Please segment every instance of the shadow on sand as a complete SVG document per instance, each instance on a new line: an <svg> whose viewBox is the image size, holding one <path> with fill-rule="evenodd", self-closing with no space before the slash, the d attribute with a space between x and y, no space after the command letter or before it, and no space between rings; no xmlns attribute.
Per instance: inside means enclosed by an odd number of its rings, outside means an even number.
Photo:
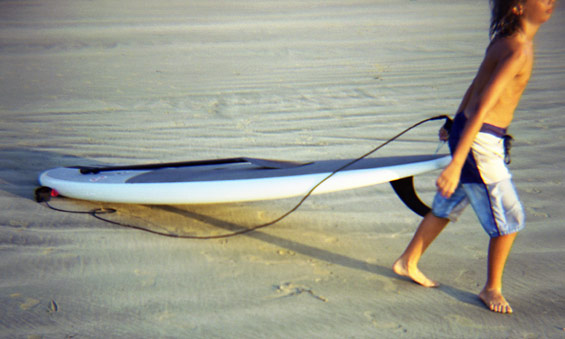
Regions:
<svg viewBox="0 0 565 339"><path fill-rule="evenodd" d="M259 231L254 231L243 235L251 238L275 245L312 258L352 269L365 271L369 273L414 284L414 286L420 288L410 280L399 276L394 273L391 268L369 263L340 254L334 253L326 249L319 248ZM231 232L236 232L245 229L246 227L205 214L199 213L194 210L183 209L175 206L158 206L159 209L172 213L178 214L184 217ZM483 308L482 302L478 299L477 295L448 285L442 284L439 288L439 290L462 302Z"/></svg>
<svg viewBox="0 0 565 339"><path fill-rule="evenodd" d="M0 157L3 161L0 170L0 189L22 198L34 200L33 190L38 186L38 177L41 172L54 167L85 166L108 165L102 163L74 156L45 151L7 148L0 150ZM326 249L318 248L312 246L258 231L254 231L243 235L248 237L278 246L315 259L353 269L360 270L401 281L408 282L405 278L399 277L392 272L391 268L368 263L340 254L334 253ZM168 205L154 207L186 218L231 232L241 231L247 227L201 213L197 207L188 206L183 208ZM482 304L475 294L442 284L439 290L465 303L482 307Z"/></svg>

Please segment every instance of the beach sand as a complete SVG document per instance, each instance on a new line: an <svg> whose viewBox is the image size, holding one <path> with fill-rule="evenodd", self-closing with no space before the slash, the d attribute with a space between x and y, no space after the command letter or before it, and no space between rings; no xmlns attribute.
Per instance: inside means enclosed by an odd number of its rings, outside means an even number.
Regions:
<svg viewBox="0 0 565 339"><path fill-rule="evenodd" d="M516 139L511 170L528 218L527 227L518 237L505 270L504 293L516 312L512 315L498 315L487 310L476 296L485 282L487 238L471 210L444 231L422 259L421 269L442 284L438 289L426 289L394 275L390 268L410 239L420 219L401 204L387 185L311 197L299 210L274 226L237 237L207 241L172 239L105 223L89 215L54 212L32 199L39 172L54 167L93 164L132 164L246 156L299 161L358 157L415 122L439 114L453 114L479 64L488 41L488 1L453 0L409 1L155 1L29 1L0 1L0 298L0 338L144 338L171 337L204 338L565 338L565 233L563 226L565 119L563 112L565 81L564 4L560 1L552 19L539 31L534 75L518 109L511 131ZM204 236L224 233L269 221L293 207L297 199L204 206L154 206L106 204L55 198L53 206L84 211L103 206L119 210L108 218L162 231ZM440 123L428 123L379 151L375 156L433 153L438 145L436 135ZM417 190L425 201L432 199L437 171L416 177Z"/></svg>

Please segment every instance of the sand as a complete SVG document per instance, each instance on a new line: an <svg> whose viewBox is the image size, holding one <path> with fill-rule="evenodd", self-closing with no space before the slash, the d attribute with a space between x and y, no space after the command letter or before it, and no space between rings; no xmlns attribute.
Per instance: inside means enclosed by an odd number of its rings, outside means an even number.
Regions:
<svg viewBox="0 0 565 339"><path fill-rule="evenodd" d="M437 114L452 114L477 68L488 40L489 8L486 0L374 1L106 1L0 1L0 276L0 338L178 337L201 338L565 338L565 255L563 221L565 118L562 113L565 89L564 3L560 2L554 16L539 32L534 75L520 105L511 132L516 138L511 169L528 218L527 228L519 235L505 272L504 292L514 309L514 315L497 315L487 310L476 296L484 283L488 239L471 210L443 232L420 263L422 270L442 284L439 289L426 289L394 275L390 267L409 241L420 219L402 205L388 185L312 197L298 211L276 225L240 237L205 241L172 239L104 223L88 215L54 212L32 200L39 172L53 167L92 164L131 164L246 156L300 161L358 157L411 124ZM165 206L123 205L56 199L52 205L77 211L110 206L119 212L108 217L157 230L196 235L219 234L259 224L278 216L297 203L292 199L211 206ZM438 123L428 123L377 153L381 155L434 153ZM435 172L417 177L416 184L422 198L429 202L434 192Z"/></svg>

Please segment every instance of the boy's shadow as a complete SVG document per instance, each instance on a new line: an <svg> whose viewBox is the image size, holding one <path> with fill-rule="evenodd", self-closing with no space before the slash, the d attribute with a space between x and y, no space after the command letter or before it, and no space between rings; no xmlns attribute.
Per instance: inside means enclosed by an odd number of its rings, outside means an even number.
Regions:
<svg viewBox="0 0 565 339"><path fill-rule="evenodd" d="M0 159L4 159L0 168L0 189L22 198L34 200L34 189L39 185L38 177L41 172L48 169L58 167L107 165L99 162L74 156L54 152L31 150L16 148L0 149ZM397 276L391 268L369 263L324 249L315 247L259 231L254 231L243 235L271 244L323 261L345 267L364 271L400 281L408 281L407 279ZM197 208L167 205L155 207L164 211L175 214L232 232L245 229L245 227L207 214L200 213ZM462 302L473 305L483 306L475 294L444 284L439 287L439 290Z"/></svg>

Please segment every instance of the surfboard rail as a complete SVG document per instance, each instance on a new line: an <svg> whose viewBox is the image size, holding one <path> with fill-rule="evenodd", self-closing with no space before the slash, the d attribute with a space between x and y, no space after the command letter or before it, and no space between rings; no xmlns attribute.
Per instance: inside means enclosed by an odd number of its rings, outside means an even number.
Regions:
<svg viewBox="0 0 565 339"><path fill-rule="evenodd" d="M414 156L371 158L364 159L336 173L331 173L351 160L334 160L307 162L295 162L241 157L237 158L191 161L187 162L124 166L92 167L73 167L57 168L43 172L39 178L40 184L56 190L63 196L77 199L119 203L150 204L160 205L225 203L289 198L304 195L331 174L331 178L318 186L311 194L321 194L364 187L383 183L390 182L395 192L408 207L420 215L427 213L429 209L418 197L414 189L413 176L435 170L446 166L451 158L447 155L420 155Z"/></svg>

